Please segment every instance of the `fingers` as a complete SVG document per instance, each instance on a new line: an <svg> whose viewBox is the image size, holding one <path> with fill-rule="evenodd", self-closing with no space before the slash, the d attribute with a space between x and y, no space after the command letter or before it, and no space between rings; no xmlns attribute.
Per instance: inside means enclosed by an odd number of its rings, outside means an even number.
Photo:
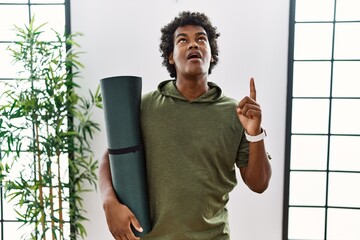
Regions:
<svg viewBox="0 0 360 240"><path fill-rule="evenodd" d="M245 97L245 98L241 100L237 108L237 113L245 116L251 119L261 114L261 110L260 105L255 102L250 98L249 97Z"/></svg>
<svg viewBox="0 0 360 240"><path fill-rule="evenodd" d="M239 102L238 107L239 108L243 111L247 111L248 109L259 108L260 106L254 99L248 96L246 96Z"/></svg>
<svg viewBox="0 0 360 240"><path fill-rule="evenodd" d="M254 78L250 78L250 95L243 98L239 103L236 110L240 121L243 126L248 134L253 135L257 135L261 130L261 125L262 113L260 105L256 102L256 90L255 85Z"/></svg>
<svg viewBox="0 0 360 240"><path fill-rule="evenodd" d="M136 231L141 232L143 231L143 229L140 224L139 222L133 214L133 217L130 218L130 221L132 225L136 230Z"/></svg>
<svg viewBox="0 0 360 240"><path fill-rule="evenodd" d="M242 109L246 104L249 104L258 105L256 101L256 91L255 82L254 78L250 78L250 95L247 97L245 97L239 102L238 107Z"/></svg>
<svg viewBox="0 0 360 240"><path fill-rule="evenodd" d="M123 229L118 232L114 233L112 232L113 237L117 240L140 240L140 238L138 237L136 237L131 228L131 223L129 226L124 229ZM140 226L140 224L136 227L133 225L138 232L142 232L143 230ZM135 217L134 218L133 220L130 220L130 222L134 222L137 221Z"/></svg>
<svg viewBox="0 0 360 240"><path fill-rule="evenodd" d="M249 117L250 116L252 116L252 113L257 113L255 112L261 111L259 104L256 101L256 90L254 78L250 78L250 95L245 97L239 102L237 110L238 114L242 114Z"/></svg>
<svg viewBox="0 0 360 240"><path fill-rule="evenodd" d="M133 233L130 227L129 228L127 233L119 234L113 234L113 237L117 240L140 240L140 237L136 237Z"/></svg>
<svg viewBox="0 0 360 240"><path fill-rule="evenodd" d="M117 240L140 240L140 238L135 236L131 227L132 225L138 232L142 232L142 229L138 221L135 216L126 205L121 204L117 201L111 204L109 208L105 212L108 225L109 229L113 236Z"/></svg>
<svg viewBox="0 0 360 240"><path fill-rule="evenodd" d="M250 78L250 98L252 98L255 102L256 100L256 91L254 78Z"/></svg>
<svg viewBox="0 0 360 240"><path fill-rule="evenodd" d="M252 98L255 102L256 100L256 93L255 82L254 78L250 78L250 98Z"/></svg>

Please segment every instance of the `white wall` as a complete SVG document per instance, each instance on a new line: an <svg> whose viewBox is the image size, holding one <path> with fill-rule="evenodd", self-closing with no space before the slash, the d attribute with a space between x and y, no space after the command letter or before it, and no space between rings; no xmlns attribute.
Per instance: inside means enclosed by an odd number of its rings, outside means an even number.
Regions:
<svg viewBox="0 0 360 240"><path fill-rule="evenodd" d="M229 205L232 239L239 240L281 240L285 128L288 28L289 0L267 1L229 0L225 1L205 0L72 0L71 5L72 30L81 32L85 35L78 39L85 53L81 60L87 66L82 73L81 85L86 89L95 89L101 78L116 75L137 75L143 77L143 92L153 90L161 80L169 78L167 71L162 65L158 47L161 27L168 23L180 11L185 10L200 11L206 13L221 33L219 40L220 54L220 61L210 78L221 86L226 94L239 100L249 92L249 77L255 77L258 94L258 100L263 110L263 124L268 133L266 145L273 158L272 162L273 174L269 189L261 195L255 194L245 187L240 177L238 186L232 193ZM84 196L90 222L86 223L89 240L112 239L107 228L99 196L96 192ZM100 158L106 146L105 130L94 137L93 148L97 158ZM104 129L103 112L97 111L94 116Z"/></svg>

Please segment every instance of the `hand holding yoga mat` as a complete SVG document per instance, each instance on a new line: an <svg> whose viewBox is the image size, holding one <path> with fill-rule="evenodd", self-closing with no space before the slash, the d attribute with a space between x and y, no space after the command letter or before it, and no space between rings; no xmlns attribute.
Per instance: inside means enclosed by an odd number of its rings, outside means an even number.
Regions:
<svg viewBox="0 0 360 240"><path fill-rule="evenodd" d="M143 229L141 233L132 228L136 236L143 236L151 230L149 211L145 161L141 138L140 121L140 112L142 80L140 77L130 76L116 76L99 80L102 93L109 153L110 165L113 186L119 200L131 210L139 221Z"/></svg>

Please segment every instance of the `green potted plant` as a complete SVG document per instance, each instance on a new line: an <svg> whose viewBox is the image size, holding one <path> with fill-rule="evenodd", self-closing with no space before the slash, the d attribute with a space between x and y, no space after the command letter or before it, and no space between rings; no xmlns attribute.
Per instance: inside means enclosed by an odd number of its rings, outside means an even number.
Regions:
<svg viewBox="0 0 360 240"><path fill-rule="evenodd" d="M80 52L75 49L80 47L73 39L80 34L74 34L63 36L53 30L56 40L42 41L44 23L36 27L33 18L31 22L23 28L15 26L14 30L19 40L15 42L8 48L12 55L15 63L22 68L19 79L8 82L0 97L0 127L1 159L0 166L2 183L5 189L5 198L14 205L18 220L25 226L30 227L31 231L24 235L23 239L75 239L79 236L83 238L87 235L83 223L85 210L82 205L83 200L81 194L85 191L90 191L96 188L98 162L93 157L93 153L89 144L95 131L99 130L99 125L91 119L92 108L101 107L102 101L99 88L87 98L81 96L75 91L80 87L72 80L78 76L82 65L79 61Z"/></svg>

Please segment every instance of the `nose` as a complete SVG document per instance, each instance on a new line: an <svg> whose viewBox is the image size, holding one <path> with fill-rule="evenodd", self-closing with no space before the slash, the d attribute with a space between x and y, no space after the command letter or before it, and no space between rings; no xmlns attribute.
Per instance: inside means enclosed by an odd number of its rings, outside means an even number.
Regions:
<svg viewBox="0 0 360 240"><path fill-rule="evenodd" d="M196 41L191 41L188 47L190 49L198 49L199 47Z"/></svg>

